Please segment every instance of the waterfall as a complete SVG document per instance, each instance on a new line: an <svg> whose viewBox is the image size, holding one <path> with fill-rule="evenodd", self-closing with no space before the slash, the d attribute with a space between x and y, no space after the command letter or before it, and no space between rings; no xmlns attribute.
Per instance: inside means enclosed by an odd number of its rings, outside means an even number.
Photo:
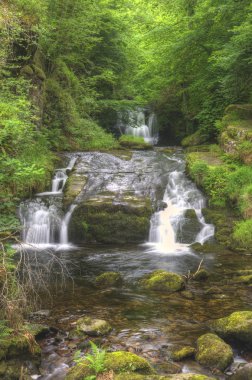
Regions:
<svg viewBox="0 0 252 380"><path fill-rule="evenodd" d="M145 113L145 110L141 108L137 108L136 110L129 110L125 111L119 115L118 127L121 132L127 135L131 135L137 137L143 137L145 141L149 143L155 145L158 141L158 127L156 114L152 113L147 117Z"/></svg>
<svg viewBox="0 0 252 380"><path fill-rule="evenodd" d="M25 244L34 246L43 249L49 247L68 246L68 227L71 217L73 211L76 206L72 205L64 217L62 214L62 195L64 187L68 177L67 173L72 170L78 157L72 157L67 167L62 169L56 169L55 174L52 180L52 184L51 191L42 193L38 193L35 199L21 203L19 210L20 219L23 225L23 233L22 237Z"/></svg>
<svg viewBox="0 0 252 380"><path fill-rule="evenodd" d="M66 214L63 220L62 221L60 235L60 244L65 245L69 244L68 243L68 226L73 212L76 207L76 205L74 204L72 205L71 205L69 210Z"/></svg>
<svg viewBox="0 0 252 380"><path fill-rule="evenodd" d="M190 243L198 242L202 244L214 236L214 226L206 223L202 213L202 209L205 205L205 203L202 195L195 185L186 178L183 172L174 171L169 174L168 183L164 194L163 201L166 206L163 210L156 212L151 219L151 224L149 236L149 244L153 249L155 251L167 253L171 253L188 252ZM199 231L196 236L191 235L186 239L189 241L183 242L179 241L179 234L183 227L186 221L185 214L187 210L195 210L195 220L198 225ZM193 221L189 221L189 225L193 223Z"/></svg>

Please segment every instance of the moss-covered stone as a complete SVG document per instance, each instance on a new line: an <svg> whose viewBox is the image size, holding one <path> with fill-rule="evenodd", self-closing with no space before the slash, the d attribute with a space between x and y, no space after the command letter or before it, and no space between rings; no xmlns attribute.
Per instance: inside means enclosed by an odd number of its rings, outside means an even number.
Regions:
<svg viewBox="0 0 252 380"><path fill-rule="evenodd" d="M250 275L245 275L236 277L235 280L236 283L251 284L252 284L252 274Z"/></svg>
<svg viewBox="0 0 252 380"><path fill-rule="evenodd" d="M143 358L129 352L123 351L116 351L118 352L107 353L105 357L104 363L104 367L108 371L112 370L116 373L120 373L129 372L133 376L137 373L146 375L155 373L153 369L150 365L147 360ZM71 368L67 373L66 380L82 380L86 376L94 374L89 367L88 363L84 358L83 362Z"/></svg>
<svg viewBox="0 0 252 380"><path fill-rule="evenodd" d="M67 207L73 203L75 199L81 192L84 189L88 179L87 176L73 172L68 178L65 185L64 190L64 196L63 201L64 207Z"/></svg>
<svg viewBox="0 0 252 380"><path fill-rule="evenodd" d="M193 357L196 352L196 349L192 347L188 346L186 346L181 348L177 350L176 350L171 353L171 358L175 361L180 361L187 358L192 357Z"/></svg>
<svg viewBox="0 0 252 380"><path fill-rule="evenodd" d="M204 375L186 373L188 374L180 374L161 376L163 375L149 375L151 376L146 375L142 375L131 373L123 373L125 374L120 374L116 375L114 380L214 380L214 379Z"/></svg>
<svg viewBox="0 0 252 380"><path fill-rule="evenodd" d="M44 81L46 78L46 76L43 70L41 70L43 69L35 65L32 65L33 71L37 78L41 80L42 81Z"/></svg>
<svg viewBox="0 0 252 380"><path fill-rule="evenodd" d="M231 340L237 341L245 344L252 349L252 311L241 311L239 312L235 312L227 317L219 319L211 323L210 326L217 334L226 339Z"/></svg>
<svg viewBox="0 0 252 380"><path fill-rule="evenodd" d="M209 333L202 336L197 340L197 345L196 360L202 365L208 368L217 369L223 371L232 363L233 359L233 353L231 347L227 344L220 338L217 335Z"/></svg>
<svg viewBox="0 0 252 380"><path fill-rule="evenodd" d="M129 135L124 135L119 138L119 140L120 146L124 148L138 150L148 150L153 149L153 146L150 144L144 141L144 138L131 136Z"/></svg>
<svg viewBox="0 0 252 380"><path fill-rule="evenodd" d="M105 362L105 367L110 370L112 370L117 373L122 372L126 372L128 371L135 372L143 374L150 374L155 373L153 369L150 365L147 360L141 357L129 352L123 351L118 351L116 352L109 353L106 355Z"/></svg>
<svg viewBox="0 0 252 380"><path fill-rule="evenodd" d="M84 318L80 318L77 322L76 332L80 335L85 334L83 335L94 336L100 336L107 335L112 329L112 328L108 322L104 320L89 318L91 317L82 317Z"/></svg>
<svg viewBox="0 0 252 380"><path fill-rule="evenodd" d="M123 281L121 274L116 272L106 272L96 277L95 281L95 285L98 287L104 288L108 287L121 286Z"/></svg>
<svg viewBox="0 0 252 380"><path fill-rule="evenodd" d="M175 273L169 272L162 270L157 270L143 277L140 281L140 285L144 288L149 290L160 291L171 292L175 292L183 289L184 287L184 282L183 277Z"/></svg>
<svg viewBox="0 0 252 380"><path fill-rule="evenodd" d="M123 195L119 201L115 200L115 193L110 196L104 195L97 196L79 204L76 208L72 216L69 227L69 235L72 242L82 243L89 242L96 242L110 244L143 243L146 239L149 231L150 218L152 213L152 209L150 199L133 195Z"/></svg>

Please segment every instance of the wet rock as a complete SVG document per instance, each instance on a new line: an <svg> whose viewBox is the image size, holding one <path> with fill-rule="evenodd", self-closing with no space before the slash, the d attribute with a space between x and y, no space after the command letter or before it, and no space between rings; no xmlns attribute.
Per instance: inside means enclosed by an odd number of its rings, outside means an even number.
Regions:
<svg viewBox="0 0 252 380"><path fill-rule="evenodd" d="M95 285L98 287L103 288L119 286L121 286L123 281L121 274L116 272L106 272L96 277L95 281Z"/></svg>
<svg viewBox="0 0 252 380"><path fill-rule="evenodd" d="M219 319L211 323L210 326L216 333L225 339L234 340L246 344L250 348L252 348L252 311L242 311L240 312L235 312L227 317Z"/></svg>
<svg viewBox="0 0 252 380"><path fill-rule="evenodd" d="M75 199L81 192L84 189L88 179L86 175L80 174L75 171L74 171L68 178L64 188L64 196L63 201L64 207L67 207L73 203Z"/></svg>
<svg viewBox="0 0 252 380"><path fill-rule="evenodd" d="M177 232L177 238L179 242L187 244L192 242L195 241L196 237L200 231L202 227L197 217L196 213L194 209L187 209L184 214L183 222L180 226L179 230Z"/></svg>
<svg viewBox="0 0 252 380"><path fill-rule="evenodd" d="M208 295L222 294L223 292L223 290L217 287L214 286L210 288L205 291L205 294Z"/></svg>
<svg viewBox="0 0 252 380"><path fill-rule="evenodd" d="M108 322L104 320L97 319L93 319L89 317L82 317L84 318L80 318L77 322L76 333L77 331L78 335L85 334L89 336L94 336L94 337L106 335L112 330L112 328Z"/></svg>
<svg viewBox="0 0 252 380"><path fill-rule="evenodd" d="M196 349L192 347L188 346L186 346L172 352L171 357L174 361L180 361L187 358L194 356L195 352L196 354Z"/></svg>
<svg viewBox="0 0 252 380"><path fill-rule="evenodd" d="M208 279L209 275L210 275L208 271L204 269L201 269L195 273L192 278L193 280L198 281L204 281Z"/></svg>
<svg viewBox="0 0 252 380"><path fill-rule="evenodd" d="M219 369L217 370L223 371L232 363L233 359L233 352L230 346L227 344L220 338L217 335L209 333L202 336L197 340L197 345L196 360L202 365L208 368L215 369Z"/></svg>
<svg viewBox="0 0 252 380"><path fill-rule="evenodd" d="M184 286L184 282L183 277L175 273L169 272L162 270L157 270L143 277L140 281L140 285L144 288L149 290L160 291L171 292L175 292L183 289L185 285Z"/></svg>
<svg viewBox="0 0 252 380"><path fill-rule="evenodd" d="M143 243L148 235L152 209L150 199L145 197L139 197L131 194L122 196L120 200L116 200L114 192L109 195L104 195L97 196L79 204L73 213L69 227L69 232L70 240L77 243L94 242L109 244Z"/></svg>
<svg viewBox="0 0 252 380"><path fill-rule="evenodd" d="M230 380L251 380L252 378L252 363L251 363L244 365L242 368L238 369L236 373L232 376L231 375Z"/></svg>

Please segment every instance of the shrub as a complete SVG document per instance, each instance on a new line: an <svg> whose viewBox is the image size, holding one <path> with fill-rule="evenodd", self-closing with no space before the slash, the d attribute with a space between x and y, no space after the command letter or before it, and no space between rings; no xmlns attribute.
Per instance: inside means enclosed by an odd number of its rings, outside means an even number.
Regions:
<svg viewBox="0 0 252 380"><path fill-rule="evenodd" d="M190 173L192 177L198 185L202 185L203 181L203 180L207 175L209 171L208 165L205 162L201 161L197 161L191 165L190 168Z"/></svg>
<svg viewBox="0 0 252 380"><path fill-rule="evenodd" d="M227 194L230 199L236 201L238 201L239 197L241 193L241 189L248 185L252 183L252 169L251 167L241 166L236 170L232 173L230 173L227 185Z"/></svg>
<svg viewBox="0 0 252 380"><path fill-rule="evenodd" d="M221 167L216 167L212 168L209 170L207 175L204 179L203 181L203 185L207 193L210 197L210 204L219 207L224 207L226 203L227 197L227 186L230 174L228 167L224 166L219 166Z"/></svg>
<svg viewBox="0 0 252 380"><path fill-rule="evenodd" d="M239 247L246 249L252 249L252 219L248 219L250 220L242 221L236 224L234 231L233 236L234 241L239 244Z"/></svg>

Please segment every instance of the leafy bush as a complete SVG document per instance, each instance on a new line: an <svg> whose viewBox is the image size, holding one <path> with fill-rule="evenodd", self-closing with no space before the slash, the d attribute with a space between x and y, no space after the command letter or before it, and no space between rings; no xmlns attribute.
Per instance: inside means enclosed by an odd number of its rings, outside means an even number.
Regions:
<svg viewBox="0 0 252 380"><path fill-rule="evenodd" d="M252 183L252 168L250 167L242 166L229 175L229 177L227 185L227 194L230 199L236 201L238 200L241 193L241 189L248 185Z"/></svg>
<svg viewBox="0 0 252 380"><path fill-rule="evenodd" d="M230 174L229 168L225 166L221 166L219 167L215 167L210 169L208 172L207 176L204 178L203 183L204 187L206 190L207 194L209 194L210 198L210 204L219 207L223 207L226 205L227 195L227 187L228 181Z"/></svg>
<svg viewBox="0 0 252 380"><path fill-rule="evenodd" d="M192 177L198 185L202 186L203 182L203 180L207 175L209 171L208 165L203 161L197 161L191 165L190 169L190 173Z"/></svg>
<svg viewBox="0 0 252 380"><path fill-rule="evenodd" d="M239 247L246 249L252 249L252 219L248 219L250 220L242 221L236 224L233 235L233 239L239 244Z"/></svg>

